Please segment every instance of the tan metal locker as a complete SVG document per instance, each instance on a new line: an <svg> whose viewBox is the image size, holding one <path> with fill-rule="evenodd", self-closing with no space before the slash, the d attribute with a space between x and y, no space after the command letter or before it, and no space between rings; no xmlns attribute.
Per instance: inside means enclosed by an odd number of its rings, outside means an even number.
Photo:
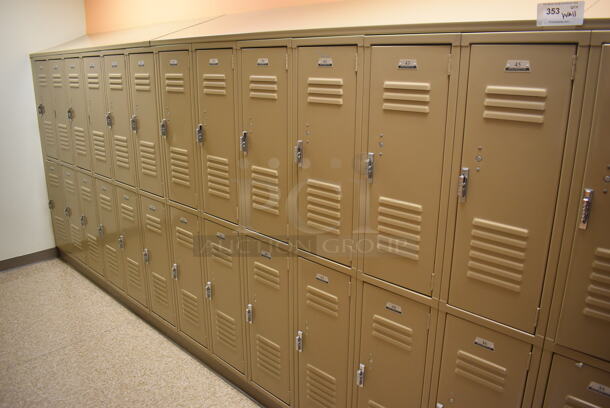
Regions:
<svg viewBox="0 0 610 408"><path fill-rule="evenodd" d="M64 214L65 206L63 179L63 173L62 166L53 161L47 160L45 168L46 172L46 179L49 202L49 210L50 208L56 246L62 251L66 252L70 241L70 233L68 224Z"/></svg>
<svg viewBox="0 0 610 408"><path fill-rule="evenodd" d="M35 85L35 89L39 128L39 132L44 152L46 156L57 158L57 143L55 131L55 113L53 104L53 100L52 80L49 67L50 63L47 61L33 61L32 66Z"/></svg>
<svg viewBox="0 0 610 408"><path fill-rule="evenodd" d="M77 178L80 206L80 223L83 229L85 263L97 273L102 274L103 270L103 245L98 228L99 224L97 214L97 203L94 180L91 176L81 173L77 173Z"/></svg>
<svg viewBox="0 0 610 408"><path fill-rule="evenodd" d="M572 408L606 408L610 406L610 373L604 371L584 364L556 354L553 357L552 366L544 402L544 408L553 408L557 407Z"/></svg>
<svg viewBox="0 0 610 408"><path fill-rule="evenodd" d="M512 408L521 406L522 399L530 359L531 345L447 314L438 392L437 408L464 408L481 407Z"/></svg>
<svg viewBox="0 0 610 408"><path fill-rule="evenodd" d="M252 376L254 382L283 401L289 404L290 378L292 372L290 364L291 343L290 319L291 303L289 299L290 276L288 252L269 244L247 238L247 279L248 285L246 311L246 320L249 339Z"/></svg>
<svg viewBox="0 0 610 408"><path fill-rule="evenodd" d="M288 56L286 47L260 48L241 49L242 121L245 133L245 151L247 218L246 224L250 229L281 240L288 241L288 220L287 209L289 162L287 154L289 140L288 131Z"/></svg>
<svg viewBox="0 0 610 408"><path fill-rule="evenodd" d="M119 211L119 246L123 260L124 273L126 280L126 290L128 295L147 307L146 284L145 269L142 262L143 256L143 250L140 235L140 224L138 194L129 190L121 188L117 188L117 199Z"/></svg>
<svg viewBox="0 0 610 408"><path fill-rule="evenodd" d="M131 91L131 104L132 116L130 120L132 135L137 144L138 180L141 189L160 196L164 196L164 178L162 162L163 153L161 148L158 124L157 88L158 78L154 62L154 56L151 52L142 54L129 54L129 70L131 77L130 85Z"/></svg>
<svg viewBox="0 0 610 408"><path fill-rule="evenodd" d="M198 116L195 134L202 146L202 164L203 208L205 212L232 222L237 223L238 219L237 170L237 152L235 122L235 95L233 49L215 49L211 50L198 50L196 54L197 68Z"/></svg>
<svg viewBox="0 0 610 408"><path fill-rule="evenodd" d="M171 274L171 267L168 240L168 221L169 211L164 203L142 196L140 196L141 206L144 255L144 261L146 266L150 298L150 309L175 327L177 321L175 300L174 283Z"/></svg>
<svg viewBox="0 0 610 408"><path fill-rule="evenodd" d="M170 271L172 278L176 280L177 286L179 326L180 330L204 346L208 346L208 315L206 302L203 301L204 289L204 276L201 261L201 237L199 221L196 215L174 208L170 208L172 234L171 238L173 250L173 261Z"/></svg>
<svg viewBox="0 0 610 408"><path fill-rule="evenodd" d="M450 46L431 45L427 46L373 46L371 53L371 72L368 141L368 196L366 236L367 242L364 264L365 273L425 294L431 294L432 277L436 245L448 97L448 61L451 51Z"/></svg>
<svg viewBox="0 0 610 408"><path fill-rule="evenodd" d="M89 121L88 126L91 141L92 163L92 168L95 173L108 177L112 177L112 165L111 142L108 130L105 116L107 112L105 96L105 83L103 71L102 57L87 57L83 59L83 69L87 79L86 94L86 101Z"/></svg>
<svg viewBox="0 0 610 408"><path fill-rule="evenodd" d="M471 46L459 193L449 301L453 305L528 332L534 332L555 209L572 85L571 75L576 46L532 44L504 45L491 44Z"/></svg>
<svg viewBox="0 0 610 408"><path fill-rule="evenodd" d="M76 172L73 168L62 167L63 174L64 204L64 214L70 233L70 244L68 252L81 261L85 260L84 256L83 233L80 222L81 210L80 212L79 194L77 182Z"/></svg>
<svg viewBox="0 0 610 408"><path fill-rule="evenodd" d="M206 255L206 269L208 280L206 284L206 295L210 303L212 338L213 349L215 354L241 372L245 369L244 331L244 309L242 305L241 280L239 261L238 233L213 222L205 221L205 227L206 241L205 245Z"/></svg>
<svg viewBox="0 0 610 408"><path fill-rule="evenodd" d="M299 47L298 52L298 144L296 148L298 157L298 240L301 248L344 264L351 265L351 253L349 242L352 237L353 198L356 113L356 78L357 48L353 46L330 46L326 47Z"/></svg>
<svg viewBox="0 0 610 408"><path fill-rule="evenodd" d="M133 139L130 124L130 119L129 92L125 56L121 55L111 55L109 56L104 56L104 73L106 77L106 84L107 112L105 117L111 138L114 163L114 179L129 185L136 186L136 174L137 170L136 165Z"/></svg>
<svg viewBox="0 0 610 408"><path fill-rule="evenodd" d="M64 71L68 81L67 91L68 119L70 136L73 144L74 164L79 167L86 169L91 169L91 164L90 141L87 126L87 114L85 100L82 60L79 58L71 58L64 60Z"/></svg>
<svg viewBox="0 0 610 408"><path fill-rule="evenodd" d="M161 81L162 109L162 118L160 124L160 132L166 143L167 173L168 177L169 199L194 208L197 204L197 187L195 138L194 125L192 118L192 104L189 51L166 51L159 53L159 61Z"/></svg>
<svg viewBox="0 0 610 408"><path fill-rule="evenodd" d="M104 275L107 280L122 290L125 288L124 279L123 259L120 253L118 214L116 196L116 190L114 186L108 182L96 179L96 189L98 206L99 224L99 230L102 237L104 252Z"/></svg>
<svg viewBox="0 0 610 408"><path fill-rule="evenodd" d="M56 134L57 146L57 158L68 163L73 163L73 141L70 132L68 97L67 96L68 81L65 77L64 60L50 60L50 68L53 86L53 105L55 109Z"/></svg>
<svg viewBox="0 0 610 408"><path fill-rule="evenodd" d="M347 408L347 396L348 384L353 377L347 375L348 363L350 286L351 282L348 276L299 257L298 262L298 309L296 343L298 354L299 407Z"/></svg>
<svg viewBox="0 0 610 408"><path fill-rule="evenodd" d="M610 45L604 45L602 49L602 57L596 95L596 105L583 185L580 191L582 201L580 205L569 271L569 275L564 296L557 338L558 343L610 361L610 232L610 199L607 192L610 187L610 139L607 134L610 123L608 112L610 104L610 78L607 74L610 67Z"/></svg>
<svg viewBox="0 0 610 408"><path fill-rule="evenodd" d="M356 384L358 391L358 407L384 407L388 408L409 407L420 407L421 403L430 313L429 307L379 288L366 284L364 286L360 357L356 369Z"/></svg>

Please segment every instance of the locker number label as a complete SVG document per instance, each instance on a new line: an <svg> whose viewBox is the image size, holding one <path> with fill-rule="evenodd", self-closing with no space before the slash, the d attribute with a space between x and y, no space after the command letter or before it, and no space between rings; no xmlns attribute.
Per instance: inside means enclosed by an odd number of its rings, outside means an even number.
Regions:
<svg viewBox="0 0 610 408"><path fill-rule="evenodd" d="M208 65L211 66L218 66L219 64L219 59L217 58L210 58L208 62Z"/></svg>
<svg viewBox="0 0 610 408"><path fill-rule="evenodd" d="M415 59L400 59L398 63L398 69L416 70L418 69L417 60Z"/></svg>
<svg viewBox="0 0 610 408"><path fill-rule="evenodd" d="M169 60L169 65L172 66L177 66L178 64L178 60L174 59L170 59L172 60Z"/></svg>
<svg viewBox="0 0 610 408"><path fill-rule="evenodd" d="M269 59L267 58L258 58L257 61L257 66L269 66Z"/></svg>
<svg viewBox="0 0 610 408"><path fill-rule="evenodd" d="M480 337L476 337L474 341L474 344L494 352L495 348L495 344L492 342L486 339Z"/></svg>
<svg viewBox="0 0 610 408"><path fill-rule="evenodd" d="M272 256L270 252L268 251L263 250L260 252L260 256L268 259L272 259Z"/></svg>
<svg viewBox="0 0 610 408"><path fill-rule="evenodd" d="M401 306L394 304L390 302L387 302L385 306L385 309L400 314L402 314L402 310Z"/></svg>
<svg viewBox="0 0 610 408"><path fill-rule="evenodd" d="M571 26L582 25L584 21L584 1L574 1L570 2L539 3L537 6L537 26Z"/></svg>
<svg viewBox="0 0 610 408"><path fill-rule="evenodd" d="M333 59L330 57L320 57L318 60L318 66L321 67L332 67L333 65Z"/></svg>
<svg viewBox="0 0 610 408"><path fill-rule="evenodd" d="M530 61L528 60L507 60L507 62L504 69L506 72L531 72L531 68Z"/></svg>
<svg viewBox="0 0 610 408"><path fill-rule="evenodd" d="M316 274L315 279L324 283L329 283L329 278L327 276L320 274Z"/></svg>
<svg viewBox="0 0 610 408"><path fill-rule="evenodd" d="M610 397L610 387L605 385L594 382L590 382L587 388L592 391L599 393L607 397Z"/></svg>
<svg viewBox="0 0 610 408"><path fill-rule="evenodd" d="M145 66L145 62L144 60L140 60L137 62L137 66L139 67L143 67Z"/></svg>

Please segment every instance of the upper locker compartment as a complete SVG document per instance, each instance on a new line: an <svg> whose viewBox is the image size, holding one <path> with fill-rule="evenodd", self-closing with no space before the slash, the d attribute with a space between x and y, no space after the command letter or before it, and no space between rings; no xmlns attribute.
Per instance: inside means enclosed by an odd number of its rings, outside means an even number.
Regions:
<svg viewBox="0 0 610 408"><path fill-rule="evenodd" d="M78 58L70 58L64 60L64 72L67 78L67 104L68 108L67 115L73 150L74 164L82 168L87 169L91 169L90 142L87 127L87 117L83 76L82 59Z"/></svg>
<svg viewBox="0 0 610 408"><path fill-rule="evenodd" d="M288 174L288 80L287 49L283 47L277 48L247 48L241 50L242 116L243 130L242 137L246 176L246 227L261 233L284 241L288 241L288 218L287 214Z"/></svg>
<svg viewBox="0 0 610 408"><path fill-rule="evenodd" d="M125 59L125 55L109 55L104 57L104 73L106 77L106 99L107 103L106 124L109 129L113 151L114 165L114 178L123 183L134 186L136 185L136 168L133 141L130 124L129 90Z"/></svg>
<svg viewBox="0 0 610 408"><path fill-rule="evenodd" d="M533 332L536 326L537 312L545 270L557 197L571 95L573 58L576 52L576 45L523 44L493 45L471 45L466 102L463 144L449 298L450 304L527 332Z"/></svg>
<svg viewBox="0 0 610 408"><path fill-rule="evenodd" d="M55 116L56 126L55 139L57 143L56 148L51 148L51 152L57 151L57 158L65 162L73 164L73 142L71 138L69 129L67 88L68 86L65 76L64 64L63 60L49 60L53 89L53 103L55 110Z"/></svg>
<svg viewBox="0 0 610 408"><path fill-rule="evenodd" d="M83 60L83 68L86 79L86 102L89 122L88 126L91 144L92 162L92 168L95 173L103 175L111 178L112 170L111 144L108 132L105 116L107 112L106 108L105 93L105 82L103 72L102 57L85 57Z"/></svg>
<svg viewBox="0 0 610 408"><path fill-rule="evenodd" d="M407 46L373 46L371 52L371 73L368 140L368 197L366 234L368 250L365 255L364 272L390 282L430 295L434 263L439 211L449 85L448 62L452 47L443 45Z"/></svg>
<svg viewBox="0 0 610 408"><path fill-rule="evenodd" d="M607 133L610 126L610 116L607 111L610 104L610 78L608 74L610 67L610 45L603 45L596 96L593 125L585 171L584 181L579 192L576 188L574 194L581 194L581 202L576 219L570 218L569 222L577 222L573 243L568 279L564 296L557 337L558 343L610 361L610 232L610 198L608 192L610 185L610 138Z"/></svg>
<svg viewBox="0 0 610 408"><path fill-rule="evenodd" d="M328 46L324 47L298 47L298 140L295 153L298 165L298 247L349 266L352 261L352 251L350 243L352 236L356 119L356 82L357 46Z"/></svg>
<svg viewBox="0 0 610 408"><path fill-rule="evenodd" d="M165 139L166 149L169 199L194 208L197 204L197 186L195 136L193 130L189 51L165 51L158 54L161 79L162 111L162 118L160 124L160 134Z"/></svg>
<svg viewBox="0 0 610 408"><path fill-rule="evenodd" d="M195 128L195 135L198 143L203 143L202 156L202 176L203 208L205 212L232 222L237 223L238 219L237 174L237 161L235 119L235 95L233 49L212 49L210 50L198 50L196 54L197 68L198 122Z"/></svg>
<svg viewBox="0 0 610 408"><path fill-rule="evenodd" d="M49 71L49 61L32 61L32 67L35 85L35 89L39 128L39 132L44 153L49 157L57 158L57 143L55 133L55 114L52 101L52 80Z"/></svg>
<svg viewBox="0 0 610 408"><path fill-rule="evenodd" d="M129 63L132 116L130 120L131 133L137 145L138 179L140 189L164 197L164 175L162 161L163 154L160 141L157 96L157 75L152 52L142 54L129 54Z"/></svg>

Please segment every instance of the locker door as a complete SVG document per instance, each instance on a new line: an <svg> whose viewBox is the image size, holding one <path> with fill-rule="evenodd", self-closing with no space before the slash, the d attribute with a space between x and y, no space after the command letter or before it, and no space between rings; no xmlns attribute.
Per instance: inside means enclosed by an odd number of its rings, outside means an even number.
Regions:
<svg viewBox="0 0 610 408"><path fill-rule="evenodd" d="M123 259L120 253L119 243L118 239L120 234L119 230L115 187L109 183L98 179L96 182L96 189L98 200L98 209L100 228L103 238L104 275L107 280L124 291L124 282Z"/></svg>
<svg viewBox="0 0 610 408"><path fill-rule="evenodd" d="M64 214L65 205L63 181L63 174L62 167L55 162L47 160L45 168L46 172L46 177L49 205L54 231L55 242L57 247L62 251L66 251L70 240L69 229Z"/></svg>
<svg viewBox="0 0 610 408"><path fill-rule="evenodd" d="M34 75L36 94L36 101L38 114L39 132L43 149L46 156L57 158L57 144L55 132L55 122L54 118L55 114L52 99L53 94L52 85L52 81L49 72L49 68L50 62L46 61L33 61L32 67Z"/></svg>
<svg viewBox="0 0 610 408"><path fill-rule="evenodd" d="M237 223L237 210L238 206L237 187L237 163L235 119L235 97L233 55L233 49L219 49L215 50L197 50L198 111L198 123L196 131L199 131L203 140L202 160L203 178L202 182L203 190L203 203L205 212L232 222Z"/></svg>
<svg viewBox="0 0 610 408"><path fill-rule="evenodd" d="M246 317L250 346L250 351L253 381L283 401L289 404L289 393L291 369L290 365L291 337L289 322L291 306L289 299L290 278L289 273L289 257L288 253L274 246L249 238L247 238L247 273L248 289L246 311Z"/></svg>
<svg viewBox="0 0 610 408"><path fill-rule="evenodd" d="M95 173L108 177L112 176L111 142L106 122L105 116L107 112L105 96L105 85L102 59L99 57L87 57L83 59L84 69L87 78L86 99L89 121L89 129L91 142L92 160L92 168Z"/></svg>
<svg viewBox="0 0 610 408"><path fill-rule="evenodd" d="M430 308L424 305L370 285L365 283L364 291L360 358L358 362L356 380L358 388L358 407L419 407L421 403L430 312Z"/></svg>
<svg viewBox="0 0 610 408"><path fill-rule="evenodd" d="M145 269L142 262L143 256L143 251L140 233L140 224L138 194L122 188L117 188L117 195L119 210L119 247L123 258L124 272L126 279L126 290L129 295L143 305L147 306Z"/></svg>
<svg viewBox="0 0 610 408"><path fill-rule="evenodd" d="M166 145L169 198L175 201L196 208L197 200L196 161L195 136L192 115L192 105L189 52L184 51L159 52L159 62L162 85L162 118L160 126Z"/></svg>
<svg viewBox="0 0 610 408"><path fill-rule="evenodd" d="M244 308L242 307L241 286L238 251L238 233L212 222L205 221L206 247L206 270L208 278L208 284L211 289L210 304L213 350L216 355L243 373L245 366L245 357L243 337Z"/></svg>
<svg viewBox="0 0 610 408"><path fill-rule="evenodd" d="M63 167L63 181L65 206L64 213L67 225L70 232L70 244L68 252L84 263L83 231L80 222L81 210L80 212L79 194L77 182L76 173L72 168Z"/></svg>
<svg viewBox="0 0 610 408"><path fill-rule="evenodd" d="M148 259L146 263L149 290L151 299L150 306L152 311L176 327L176 310L173 280L171 274L170 256L168 242L168 211L164 203L141 196L142 226L144 251Z"/></svg>
<svg viewBox="0 0 610 408"><path fill-rule="evenodd" d="M522 398L529 362L530 345L458 318L448 314L446 324L437 401L437 407L466 408L479 407L512 408L521 406Z"/></svg>
<svg viewBox="0 0 610 408"><path fill-rule="evenodd" d="M347 406L347 395L348 383L353 377L347 376L348 360L350 287L351 283L348 276L299 257L298 260L298 271L299 275L298 294L297 343L301 343L301 351L298 356L298 378L300 401L299 406L308 407L343 408Z"/></svg>
<svg viewBox="0 0 610 408"><path fill-rule="evenodd" d="M247 226L251 229L272 237L286 241L288 224L287 207L289 162L287 157L288 129L288 87L287 48L254 48L241 50L242 90L242 122L247 135L247 151L244 156L246 161L247 219Z"/></svg>
<svg viewBox="0 0 610 408"><path fill-rule="evenodd" d="M453 305L528 332L534 331L555 208L571 93L571 70L575 47L571 45L472 45L471 50L461 168L465 185L458 205L449 301Z"/></svg>
<svg viewBox="0 0 610 408"><path fill-rule="evenodd" d="M610 361L610 347L608 343L610 336L610 236L609 232L610 220L610 199L607 192L610 185L610 140L607 129L610 125L607 109L610 103L610 79L607 74L610 67L610 44L602 47L602 60L596 98L596 105L583 185L580 191L583 202L580 207L578 217L578 227L575 233L568 279L564 296L557 339L558 343ZM591 195L590 202L586 202L589 190ZM584 213L585 215L585 223L580 223Z"/></svg>
<svg viewBox="0 0 610 408"><path fill-rule="evenodd" d="M139 185L141 189L160 196L164 196L164 180L162 162L162 155L158 125L157 86L157 75L154 63L154 57L152 53L134 54L129 56L129 66L131 78L130 86L131 90L131 104L133 115L131 119L132 137L137 141L138 173Z"/></svg>
<svg viewBox="0 0 610 408"><path fill-rule="evenodd" d="M58 159L73 164L73 141L71 137L69 129L70 125L68 117L68 101L67 94L68 82L65 77L64 60L51 60L51 67L53 86L53 103L55 110L56 129L57 151Z"/></svg>
<svg viewBox="0 0 610 408"><path fill-rule="evenodd" d="M79 172L77 176L81 214L81 224L83 227L84 241L85 263L97 273L102 274L103 268L103 247L98 228L97 206L94 182L93 177Z"/></svg>
<svg viewBox="0 0 610 408"><path fill-rule="evenodd" d="M180 330L204 346L208 346L207 325L207 307L204 303L203 299L204 281L201 260L201 237L198 217L194 215L171 207L172 244L174 257L171 272L177 283L179 323Z"/></svg>
<svg viewBox="0 0 610 408"><path fill-rule="evenodd" d="M298 169L299 196L298 201L298 239L301 248L344 264L351 264L351 254L348 243L352 236L352 218L353 202L356 89L356 71L357 49L353 46L333 46L329 47L302 47L298 49L298 136L302 150L302 157Z"/></svg>
<svg viewBox="0 0 610 408"><path fill-rule="evenodd" d="M544 402L544 408L564 407L567 408L601 408L610 406L610 373L604 371L584 364L556 354L553 357L552 366Z"/></svg>
<svg viewBox="0 0 610 408"><path fill-rule="evenodd" d="M451 51L450 46L433 45L429 46L372 46L368 147L373 173L369 176L366 236L371 250L365 253L365 273L425 294L430 294L436 244L447 108L449 78L447 73L448 59Z"/></svg>
<svg viewBox="0 0 610 408"><path fill-rule="evenodd" d="M119 181L132 186L136 186L136 167L134 147L130 124L129 93L125 59L124 55L113 55L111 56L104 56L104 71L106 78L106 88L107 108L106 121L111 137L114 162L114 178Z"/></svg>
<svg viewBox="0 0 610 408"><path fill-rule="evenodd" d="M74 144L73 148L74 152L74 163L79 167L86 169L90 169L91 165L90 142L87 127L87 116L85 99L82 60L78 58L65 59L65 74L68 80L67 95L68 106L70 111L69 128L70 136Z"/></svg>

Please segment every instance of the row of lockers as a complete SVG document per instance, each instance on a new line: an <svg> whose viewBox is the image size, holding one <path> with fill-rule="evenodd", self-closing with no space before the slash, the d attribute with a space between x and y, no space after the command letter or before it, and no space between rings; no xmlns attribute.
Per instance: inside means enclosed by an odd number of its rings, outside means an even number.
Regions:
<svg viewBox="0 0 610 408"><path fill-rule="evenodd" d="M242 237L233 229L201 217L187 207L169 206L154 196L118 186L110 181L48 160L46 165L54 228L59 248L144 307L243 374L250 370L251 381L285 404L294 405L291 389L298 389L298 407L347 407L352 391L357 399L351 406L366 407L418 407L427 402L425 380L431 376L433 314L430 306L367 283L362 286L358 317L354 318L356 281L348 275L299 256L294 264L286 249L249 237ZM531 344L448 314L445 321L441 353L436 353L440 361L436 407L496 406L500 408L520 406L528 377L534 348ZM545 405L552 408L561 401L579 406L606 406L610 373L555 355ZM359 351L352 357L349 346L356 319L359 323Z"/></svg>

